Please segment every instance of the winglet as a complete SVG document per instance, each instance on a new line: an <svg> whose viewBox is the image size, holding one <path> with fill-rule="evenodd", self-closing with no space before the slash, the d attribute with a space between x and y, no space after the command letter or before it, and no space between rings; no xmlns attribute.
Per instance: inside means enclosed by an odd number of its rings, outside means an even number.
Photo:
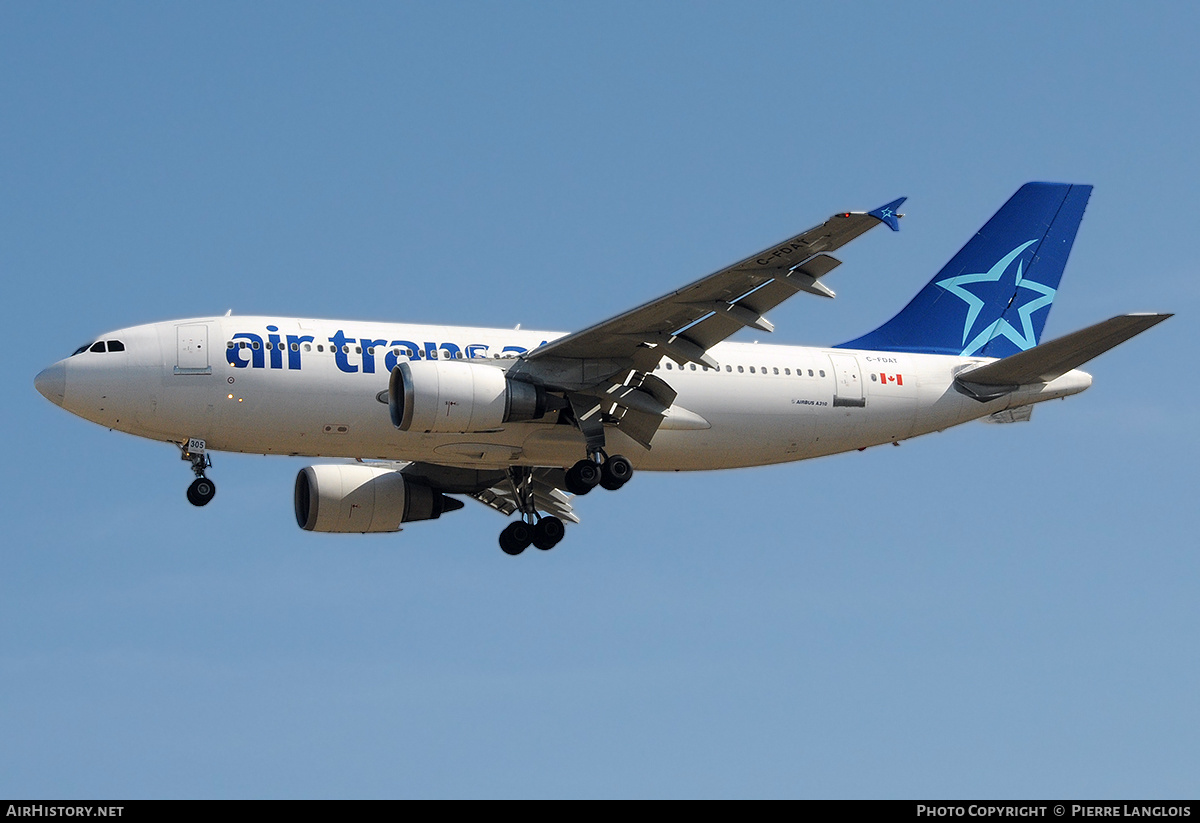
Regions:
<svg viewBox="0 0 1200 823"><path fill-rule="evenodd" d="M899 207L907 198L903 197L872 211L868 212L869 215L878 219L886 224L894 231L899 231L899 226L898 218L903 216L896 211Z"/></svg>

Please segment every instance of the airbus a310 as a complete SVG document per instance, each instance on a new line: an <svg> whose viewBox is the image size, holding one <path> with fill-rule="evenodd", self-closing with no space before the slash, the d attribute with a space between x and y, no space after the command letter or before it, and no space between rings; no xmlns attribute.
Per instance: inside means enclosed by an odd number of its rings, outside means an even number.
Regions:
<svg viewBox="0 0 1200 823"><path fill-rule="evenodd" d="M832 347L799 347L725 342L740 329L773 330L764 314L797 293L834 297L824 280L841 262L829 254L880 224L898 231L901 199L869 212L843 212L810 229L639 307L575 333L225 315L141 325L104 334L36 375L36 389L53 403L102 426L177 445L196 476L186 495L198 507L214 499L210 452L219 451L335 458L300 470L293 491L298 525L317 532L388 532L462 508L466 496L516 518L500 534L501 549L510 554L556 546L574 515L571 496L622 488L637 471L713 470L790 462L900 441L977 419L1006 422L1028 421L1033 404L1082 392L1093 379L1077 367L1171 315L1125 314L1042 344L1040 338L1092 188L1085 185L1030 183L1022 187L895 317L866 335Z"/></svg>

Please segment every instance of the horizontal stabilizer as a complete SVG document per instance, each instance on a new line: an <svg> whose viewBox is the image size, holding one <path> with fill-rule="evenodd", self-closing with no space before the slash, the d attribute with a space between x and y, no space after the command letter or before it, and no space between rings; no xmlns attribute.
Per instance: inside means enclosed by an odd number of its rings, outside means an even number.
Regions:
<svg viewBox="0 0 1200 823"><path fill-rule="evenodd" d="M1086 328L961 374L956 379L961 384L984 387L1015 387L1028 384L1047 383L1078 367L1123 342L1169 318L1172 314L1137 313L1118 316Z"/></svg>

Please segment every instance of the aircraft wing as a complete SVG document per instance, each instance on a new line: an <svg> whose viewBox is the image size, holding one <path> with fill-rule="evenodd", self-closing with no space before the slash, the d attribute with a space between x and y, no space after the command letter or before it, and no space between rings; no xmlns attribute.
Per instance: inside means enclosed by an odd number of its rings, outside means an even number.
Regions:
<svg viewBox="0 0 1200 823"><path fill-rule="evenodd" d="M632 359L635 368L650 372L664 355L681 364L690 361L716 367L716 363L705 352L744 326L771 332L772 327L762 314L800 291L833 298L834 294L819 279L841 263L825 252L836 250L882 222L898 231L897 208L905 201L903 197L871 212L840 212L819 226L796 235L684 287L596 325L545 344L524 356L529 362L550 358L583 359Z"/></svg>

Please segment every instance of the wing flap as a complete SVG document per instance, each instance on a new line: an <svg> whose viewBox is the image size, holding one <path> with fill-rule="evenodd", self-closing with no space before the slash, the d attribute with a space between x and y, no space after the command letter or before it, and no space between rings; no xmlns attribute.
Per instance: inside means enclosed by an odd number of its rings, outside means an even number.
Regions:
<svg viewBox="0 0 1200 823"><path fill-rule="evenodd" d="M560 469L539 468L534 470L532 488L535 506L538 510L577 524L581 520L574 512L568 495L560 489L565 482L565 473ZM517 511L517 502L511 484L505 481L478 490L470 494L472 498L494 509L507 516Z"/></svg>

